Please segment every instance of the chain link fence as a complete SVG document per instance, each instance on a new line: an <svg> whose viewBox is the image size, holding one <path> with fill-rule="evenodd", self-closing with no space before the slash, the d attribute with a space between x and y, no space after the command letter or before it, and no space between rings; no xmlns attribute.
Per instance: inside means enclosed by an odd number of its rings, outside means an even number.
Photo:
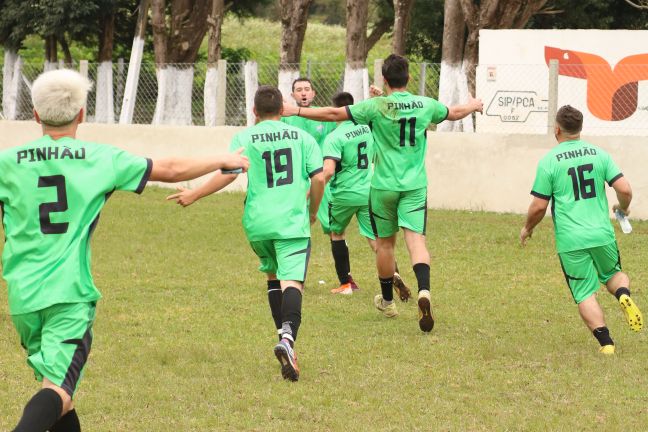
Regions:
<svg viewBox="0 0 648 432"><path fill-rule="evenodd" d="M642 135L648 133L648 81L640 81L640 77L648 74L648 65L630 65L611 70L598 66L583 65L578 68L552 67L545 65L481 65L477 67L474 85L468 85L464 92L474 89L484 103L484 115L476 115L476 131L492 133L527 133L540 134L551 133L553 110L568 103L584 113L584 133L604 135ZM117 123L120 118L128 71L128 63L120 61L112 64L112 104L106 105L106 96L98 96L100 75L105 76L105 64L87 63L88 76L95 84L89 95L86 110L88 122ZM332 96L343 89L345 63L304 62L299 69L300 75L311 79L317 94L312 104L318 106L330 106ZM228 62L226 72L226 88L224 125L242 126L247 124L246 108L245 64ZM154 122L159 87L156 65L152 63L142 63L131 123L150 124ZM9 113L3 102L3 117L24 120L33 118L30 91L32 82L44 69L43 64L23 64L15 96L15 108ZM198 63L193 65L168 65L185 70L193 68L193 78L184 87L190 90L190 101L186 105L192 111L188 123L195 125L205 125L205 101L204 90L207 73L207 63ZM410 67L410 79L407 89L412 93L439 99L440 64L412 63ZM258 63L256 83L278 86L279 65L274 63ZM368 71L371 82L375 72L371 64Z"/></svg>

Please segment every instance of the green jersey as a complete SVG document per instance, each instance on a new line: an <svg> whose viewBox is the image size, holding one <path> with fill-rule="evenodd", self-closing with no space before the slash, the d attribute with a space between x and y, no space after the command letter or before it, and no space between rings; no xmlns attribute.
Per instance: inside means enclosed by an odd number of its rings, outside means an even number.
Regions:
<svg viewBox="0 0 648 432"><path fill-rule="evenodd" d="M388 96L371 98L347 107L349 118L357 123L369 125L372 129L375 141L375 166L371 186L377 189L395 191L409 191L427 186L427 177L425 169L425 160L427 143L426 136L427 127L431 123L440 123L448 117L448 108L434 99L422 96L413 95L407 92L395 92Z"/></svg>
<svg viewBox="0 0 648 432"><path fill-rule="evenodd" d="M94 283L90 271L90 237L98 221L100 212L110 194L116 190L126 190L141 193L149 177L152 165L150 160L135 156L116 148L66 137L55 140L46 135L28 144L3 151L0 155L0 197L6 241L2 256L3 276L7 282L10 313L14 315L37 311L56 304L97 301L101 296Z"/></svg>
<svg viewBox="0 0 648 432"><path fill-rule="evenodd" d="M323 145L324 140L329 133L334 130L336 126L336 122L326 122L318 121L296 116L291 116L289 117L282 117L281 121L285 123L298 128L308 133L314 138L321 149Z"/></svg>
<svg viewBox="0 0 648 432"><path fill-rule="evenodd" d="M608 153L601 149L584 141L565 141L552 149L538 164L536 177L531 194L542 199L552 200L552 213L554 224L557 250L559 253L602 246L615 241L615 235L610 221L608 203L605 191L605 181L610 185L623 175Z"/></svg>
<svg viewBox="0 0 648 432"><path fill-rule="evenodd" d="M314 139L306 132L278 121L266 120L235 135L229 149L234 151L241 147L245 148L244 154L249 158L250 166L247 173L248 183L243 219L243 226L249 241L273 240L310 237L310 225L307 195L310 185L309 178L322 171L322 158L320 150Z"/></svg>
<svg viewBox="0 0 648 432"><path fill-rule="evenodd" d="M368 205L369 190L371 181L374 139L370 128L365 125L356 125L349 120L340 124L324 141L323 154L324 159L330 159L336 161L336 170L334 175L328 183L331 195L331 202L343 205L355 206Z"/></svg>

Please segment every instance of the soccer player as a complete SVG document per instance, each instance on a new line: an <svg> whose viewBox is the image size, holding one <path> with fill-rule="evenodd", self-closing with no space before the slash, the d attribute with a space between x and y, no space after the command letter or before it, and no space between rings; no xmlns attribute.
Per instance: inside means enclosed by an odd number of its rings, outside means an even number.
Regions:
<svg viewBox="0 0 648 432"><path fill-rule="evenodd" d="M8 286L9 311L22 345L27 351L27 362L43 386L26 405L22 417L13 431L19 432L58 431L72 432L81 430L73 402L73 397L87 361L92 342L96 303L101 296L94 283L90 271L90 238L98 222L101 209L115 189L142 193L148 180L174 182L192 179L221 168L247 168L247 159L237 154L199 160L181 159L165 159L152 161L113 147L76 139L77 128L83 117L90 81L72 70L57 70L41 74L33 83L32 92L35 120L42 125L43 136L37 140L0 152L0 202L5 230L5 244L2 258L3 274Z"/></svg>
<svg viewBox="0 0 648 432"><path fill-rule="evenodd" d="M322 171L322 156L316 141L308 133L279 121L282 113L282 97L279 89L269 86L260 86L255 95L254 112L257 118L257 124L235 135L230 146L233 151L243 148L250 161L248 176L248 185L243 218L243 227L251 247L260 260L259 270L267 274L268 301L280 340L273 350L281 365L281 372L284 379L297 381L300 373L294 347L301 321L303 283L305 279L310 253L310 224L315 222L325 183ZM185 206L224 187L236 178L236 174L213 176L208 182L193 191L181 188L179 193L167 197ZM310 191L310 201L306 200Z"/></svg>
<svg viewBox="0 0 648 432"><path fill-rule="evenodd" d="M601 354L614 354L615 347L604 319L604 314L595 297L601 283L605 284L608 291L616 297L631 329L638 332L643 328L642 314L630 296L628 276L621 271L621 262L614 231L611 225L605 187L606 182L615 190L618 201L612 208L628 215L632 196L630 185L608 153L597 147L580 139L583 117L580 111L567 105L560 108L556 116L555 136L558 143L538 164L536 176L531 193L534 197L529 207L526 223L520 233L520 240L523 247L541 221L551 200L557 252L565 278L581 317L599 343Z"/></svg>
<svg viewBox="0 0 648 432"><path fill-rule="evenodd" d="M370 221L368 205L370 184L371 183L374 140L370 128L365 125L357 125L348 120L340 123L336 129L326 137L323 147L324 167L324 176L331 194L327 207L321 206L318 216L323 227L329 227L324 232L330 235L332 253L340 286L331 290L332 293L351 294L358 286L351 283L349 251L345 238L345 231L354 214L358 221L360 234L366 238L372 250L376 252L376 244ZM410 298L411 293L396 270L394 277L394 289L404 302ZM340 92L333 97L332 101L335 108L353 105L353 96L346 92Z"/></svg>
<svg viewBox="0 0 648 432"><path fill-rule="evenodd" d="M403 227L405 240L418 284L419 325L422 331L430 332L434 325L430 297L430 257L425 241L427 202L427 177L425 169L426 131L429 123L439 123L445 120L458 120L483 109L482 101L471 97L466 104L448 107L431 98L413 95L405 90L409 79L408 62L404 57L392 54L385 59L382 70L388 96L372 98L348 107L309 108L284 106L284 115L295 115L319 120L340 121L349 119L359 124L371 125L375 141L375 163L370 192L370 214L377 245L377 267L382 294L374 297L374 305L388 317L397 316L392 290L395 270L394 247L398 229Z"/></svg>

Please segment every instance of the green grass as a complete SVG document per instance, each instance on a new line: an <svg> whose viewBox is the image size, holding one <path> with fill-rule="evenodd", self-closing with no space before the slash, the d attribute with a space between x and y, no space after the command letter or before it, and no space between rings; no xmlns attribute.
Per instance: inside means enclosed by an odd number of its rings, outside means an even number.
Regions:
<svg viewBox="0 0 648 432"><path fill-rule="evenodd" d="M169 191L152 188L141 197L118 193L109 200L93 242L95 280L105 297L99 304L93 351L75 402L85 431L257 431L284 430L309 431L448 431L643 430L648 412L647 333L631 333L611 295L599 295L619 351L616 356L607 359L597 353L597 343L582 324L567 289L555 255L550 220L542 224L525 250L516 243L523 216L473 212L429 211L428 244L434 257L432 267L432 295L437 324L431 335L422 334L417 327L415 302L398 305L401 316L388 320L373 309L372 298L378 291L373 256L353 226L349 234L353 273L362 290L349 297L330 295L335 279L328 240L316 230L303 308L303 322L297 347L302 374L300 383L283 382L272 348L276 340L267 302L265 282L240 227L243 194L218 194L185 209L162 200ZM14 427L24 404L37 389L9 318L4 287L0 292L0 431ZM625 267L633 281L633 293L639 305L647 308L645 250L648 222L634 222L634 234L618 237ZM406 281L415 286L400 238L398 257Z"/></svg>

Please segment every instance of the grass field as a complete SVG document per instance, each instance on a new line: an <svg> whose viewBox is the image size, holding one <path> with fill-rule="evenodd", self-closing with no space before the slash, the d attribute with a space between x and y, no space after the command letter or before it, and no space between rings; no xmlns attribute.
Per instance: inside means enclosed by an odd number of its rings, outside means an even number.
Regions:
<svg viewBox="0 0 648 432"><path fill-rule="evenodd" d="M298 384L282 381L272 350L276 338L267 303L265 282L240 228L243 194L219 194L185 209L163 200L168 190L151 188L142 196L115 194L108 203L93 241L95 281L106 297L99 303L94 345L88 368L75 401L85 431L586 431L643 431L648 423L648 348L646 333L631 333L613 297L600 295L618 351L611 359L597 353L597 343L582 324L567 289L555 255L550 221L544 221L525 250L516 243L523 216L449 211L429 211L428 242L434 257L432 268L432 295L437 324L432 334L422 334L417 327L415 303L399 304L400 317L388 321L373 308L372 299L378 290L373 258L354 226L349 235L353 274L362 289L349 298L328 294L336 282L328 240L316 231L303 309L303 320L297 347L302 374ZM0 291L0 431L14 427L24 404L37 388L9 319L4 288ZM648 310L646 255L647 223L634 222L634 234L619 237L624 267L633 279L633 292L638 304ZM399 261L407 282L414 280L399 239Z"/></svg>

